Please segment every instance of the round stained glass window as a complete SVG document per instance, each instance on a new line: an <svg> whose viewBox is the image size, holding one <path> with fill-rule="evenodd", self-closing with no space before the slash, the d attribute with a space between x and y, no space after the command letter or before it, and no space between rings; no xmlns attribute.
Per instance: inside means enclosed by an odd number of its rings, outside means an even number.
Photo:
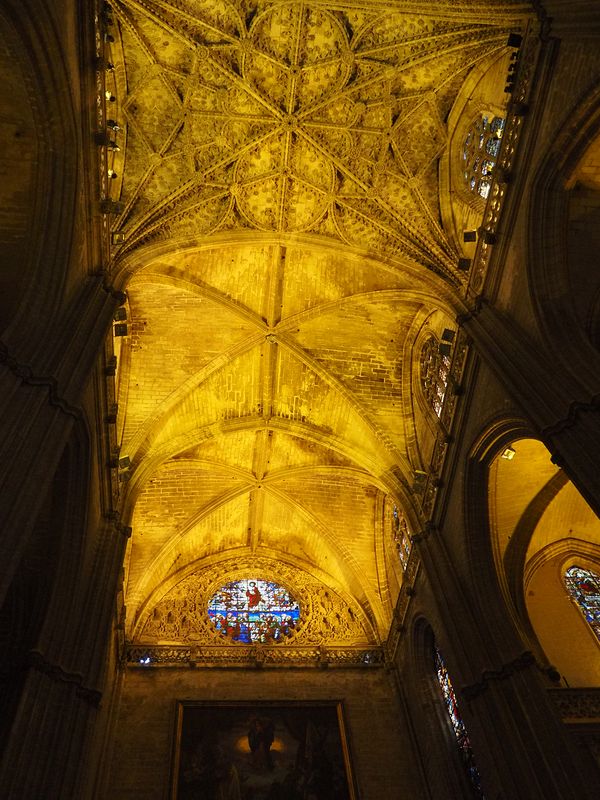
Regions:
<svg viewBox="0 0 600 800"><path fill-rule="evenodd" d="M276 583L253 578L228 583L216 592L210 601L208 608L209 617L219 633L232 641L247 643L272 643L280 641L293 633L299 624L300 610L299 606L286 589Z"/></svg>

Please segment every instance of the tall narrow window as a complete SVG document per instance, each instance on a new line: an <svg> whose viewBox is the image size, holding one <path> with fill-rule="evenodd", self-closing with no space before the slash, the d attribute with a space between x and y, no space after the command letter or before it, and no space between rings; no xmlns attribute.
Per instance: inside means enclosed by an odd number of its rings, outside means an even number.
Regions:
<svg viewBox="0 0 600 800"><path fill-rule="evenodd" d="M420 365L420 376L422 389L429 404L437 416L441 416L443 405L448 383L450 366L450 355L440 352L440 343L432 334L425 342L421 350ZM446 344L446 349L450 352L450 346Z"/></svg>
<svg viewBox="0 0 600 800"><path fill-rule="evenodd" d="M444 661L438 648L434 644L434 660L437 677L447 711L458 746L462 761L466 770L473 792L473 797L485 800L481 787L481 779L475 761L471 745L465 726L459 713L454 689Z"/></svg>
<svg viewBox="0 0 600 800"><path fill-rule="evenodd" d="M392 527L394 539L403 569L406 569L411 550L411 541L407 521L402 513L394 504L392 514Z"/></svg>
<svg viewBox="0 0 600 800"><path fill-rule="evenodd" d="M566 571L564 578L568 593L579 608L596 637L600 641L600 575L592 571L574 565Z"/></svg>
<svg viewBox="0 0 600 800"><path fill-rule="evenodd" d="M505 120L500 117L493 117L485 115L475 121L465 139L462 153L464 176L465 181L469 189L483 198L487 198L491 189L492 172L499 154L501 142L505 124Z"/></svg>

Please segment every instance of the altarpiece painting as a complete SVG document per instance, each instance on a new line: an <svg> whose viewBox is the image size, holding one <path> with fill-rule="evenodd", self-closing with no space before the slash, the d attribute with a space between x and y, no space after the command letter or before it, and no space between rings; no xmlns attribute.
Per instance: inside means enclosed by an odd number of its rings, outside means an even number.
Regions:
<svg viewBox="0 0 600 800"><path fill-rule="evenodd" d="M177 725L173 762L172 800L358 800L350 768L350 761L341 703L267 702L206 703L178 702Z"/></svg>

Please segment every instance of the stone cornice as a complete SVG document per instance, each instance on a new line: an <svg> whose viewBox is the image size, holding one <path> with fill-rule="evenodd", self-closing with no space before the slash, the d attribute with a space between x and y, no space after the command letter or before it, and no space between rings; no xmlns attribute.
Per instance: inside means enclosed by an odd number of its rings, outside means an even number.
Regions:
<svg viewBox="0 0 600 800"><path fill-rule="evenodd" d="M382 666L384 662L383 651L380 647L363 648L359 647L301 647L257 645L194 646L158 645L145 646L135 643L130 643L126 646L125 661L128 666L144 669L166 667L209 668L213 667L230 668L241 667L270 668L293 667L308 668L369 668Z"/></svg>
<svg viewBox="0 0 600 800"><path fill-rule="evenodd" d="M102 698L102 694L99 690L93 689L84 685L82 674L67 671L61 666L48 661L42 653L34 650L29 653L27 661L29 667L43 674L56 683L60 683L74 686L76 695L95 707L99 706Z"/></svg>
<svg viewBox="0 0 600 800"><path fill-rule="evenodd" d="M0 342L0 364L5 364L8 369L24 384L30 386L39 387L47 391L50 405L55 407L62 411L65 415L70 416L77 420L81 420L83 416L81 409L73 405L58 393L58 381L52 376L45 376L35 375L33 370L29 365L20 363L17 359L12 356L4 343Z"/></svg>

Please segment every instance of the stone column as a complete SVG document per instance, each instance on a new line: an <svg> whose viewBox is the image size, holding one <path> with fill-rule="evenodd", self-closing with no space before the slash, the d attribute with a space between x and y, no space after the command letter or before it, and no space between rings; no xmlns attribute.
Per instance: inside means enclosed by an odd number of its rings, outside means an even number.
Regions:
<svg viewBox="0 0 600 800"><path fill-rule="evenodd" d="M597 791L591 788L584 767L568 734L549 699L547 691L552 684L531 653L526 651L518 634L507 616L504 625L491 632L486 629L490 621L481 613L476 594L454 567L442 531L434 531L416 538L425 575L431 591L430 604L436 608L439 629L435 631L455 688L460 709L472 741L475 758L478 763L486 796L508 800L572 800L596 797Z"/></svg>
<svg viewBox="0 0 600 800"><path fill-rule="evenodd" d="M35 369L14 359L6 346L0 346L0 490L3 500L0 506L0 559L4 566L0 578L0 603L4 597L19 562L41 504L55 473L64 448L75 423L85 421L85 416L80 404L83 389L90 377L92 367L98 356L118 300L105 290L100 279L90 279L72 304L69 313L47 332L48 358L45 370L39 363Z"/></svg>
<svg viewBox="0 0 600 800"><path fill-rule="evenodd" d="M61 799L91 796L90 775L98 754L88 753L93 726L97 723L103 696L108 638L111 634L118 580L121 572L128 529L112 519L100 527L95 538L96 556L89 569L78 572L79 564L69 564L71 575L59 575L61 585L56 588L38 648L29 654L27 673L18 708L0 766L1 795L9 800L28 798Z"/></svg>

